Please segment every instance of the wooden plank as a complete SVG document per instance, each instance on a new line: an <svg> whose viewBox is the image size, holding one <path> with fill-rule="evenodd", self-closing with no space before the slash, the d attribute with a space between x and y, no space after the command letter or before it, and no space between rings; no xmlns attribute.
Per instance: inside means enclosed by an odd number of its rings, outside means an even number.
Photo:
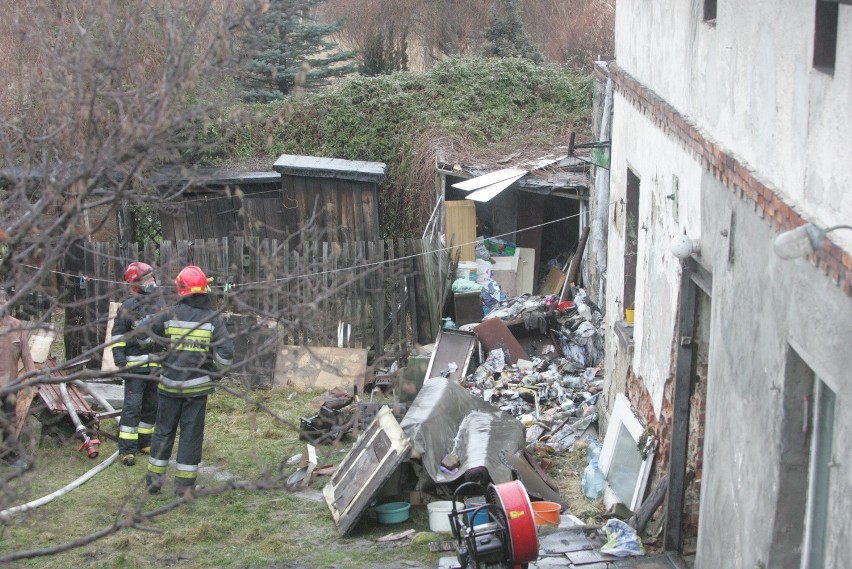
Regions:
<svg viewBox="0 0 852 569"><path fill-rule="evenodd" d="M369 280L368 270L365 266L367 260L366 251L366 245L362 240L356 243L358 270L359 275L358 280L358 295L361 332L361 348L369 348L369 343L373 339L368 336L368 332L370 325L370 309Z"/></svg>
<svg viewBox="0 0 852 569"><path fill-rule="evenodd" d="M286 271L282 267L282 263L279 254L279 243L278 239L271 239L269 242L269 267L267 277L269 281L269 289L267 292L270 303L270 310L272 314L278 317L281 304L280 291L281 279L286 275Z"/></svg>
<svg viewBox="0 0 852 569"><path fill-rule="evenodd" d="M417 306L417 279L415 258L411 257L416 251L416 246L417 241L408 239L407 244L406 252L409 256L406 260L406 275L405 279L408 296L408 311L411 324L410 329L412 332L412 344L415 342L419 343L420 335L420 321Z"/></svg>
<svg viewBox="0 0 852 569"><path fill-rule="evenodd" d="M349 182L340 184L342 191L347 192L351 197L353 212L355 234L354 237L356 241L370 242L374 242L376 237L372 234L369 216L364 213L365 204L362 195L361 184Z"/></svg>
<svg viewBox="0 0 852 569"><path fill-rule="evenodd" d="M690 392L693 352L691 344L682 340L693 335L695 317L696 287L691 279L690 262L683 264L683 271L681 276L679 337L673 400L671 436L669 455L669 484L666 498L665 549L680 550L682 538L683 505L686 482L687 453L689 430Z"/></svg>
<svg viewBox="0 0 852 569"><path fill-rule="evenodd" d="M344 242L355 242L357 239L357 228L355 224L354 203L350 192L342 191L339 186L335 191L341 210L341 230Z"/></svg>
<svg viewBox="0 0 852 569"><path fill-rule="evenodd" d="M435 273L437 267L431 254L427 254L427 245L429 238L414 241L414 251L417 255L414 260L415 270L414 282L416 293L416 308L420 325L417 331L417 342L423 344L432 343L436 338L438 329L436 323L440 317L440 313L433 310L436 303L437 285L437 277Z"/></svg>
<svg viewBox="0 0 852 569"><path fill-rule="evenodd" d="M476 220L476 210L473 202L467 200L445 201L445 217L447 244L452 244L451 256L459 255L459 261L475 261Z"/></svg>
<svg viewBox="0 0 852 569"><path fill-rule="evenodd" d="M340 206L335 199L335 180L328 178L322 178L319 182L319 194L322 198L323 210L321 221L322 230L317 237L322 240L327 241L335 241L338 239L337 232L340 225Z"/></svg>
<svg viewBox="0 0 852 569"><path fill-rule="evenodd" d="M331 330L334 325L334 320L330 311L330 302L329 298L330 288L330 275L329 273L331 260L330 255L330 244L327 240L322 243L321 269L322 273L321 284L320 311L322 319L321 325L322 335L322 341L327 345L334 345L332 340L337 341L332 336Z"/></svg>
<svg viewBox="0 0 852 569"><path fill-rule="evenodd" d="M391 341L399 345L400 341L399 305L401 297L399 293L404 282L399 270L399 264L396 259L399 254L394 240L388 239L385 245L386 254L382 257L387 260L382 264L382 277L380 281L382 286L383 308L379 328L385 330L385 316L384 311L389 309L391 327L384 341ZM390 306L384 306L385 298L389 299Z"/></svg>
<svg viewBox="0 0 852 569"><path fill-rule="evenodd" d="M384 242L369 242L367 244L368 257L367 261L370 265L366 270L368 276L367 281L370 287L370 295L372 302L371 310L372 314L374 353L377 357L384 353L384 328L385 300L382 273L384 254Z"/></svg>

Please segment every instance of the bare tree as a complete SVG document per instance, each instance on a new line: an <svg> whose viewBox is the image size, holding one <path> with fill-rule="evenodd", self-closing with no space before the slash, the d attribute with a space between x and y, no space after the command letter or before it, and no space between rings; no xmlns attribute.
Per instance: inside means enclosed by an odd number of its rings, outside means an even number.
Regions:
<svg viewBox="0 0 852 569"><path fill-rule="evenodd" d="M206 120L222 101L229 101L234 58L232 43L250 19L263 11L263 3L233 0L160 0L105 2L98 0L35 0L25 3L7 2L0 28L3 78L8 78L0 97L0 286L10 297L0 313L24 315L32 327L48 327L77 301L63 292L63 283L74 276L61 274L62 261L77 243L89 241L93 235L116 236L116 213L127 204L144 204L156 209L181 196L181 187L163 195L146 182L152 170L165 164L178 163L188 147L197 152L197 142L186 137L186 124ZM104 376L99 370L82 366L70 368L62 356L36 370L22 373L7 385L0 384L0 395L19 393L31 386ZM3 554L6 561L55 553L80 546L163 513L169 508L151 512L136 511L128 518L90 536L44 550ZM0 510L5 510L19 501L13 482L17 474L4 474L1 481ZM65 322L65 334L80 333L103 322ZM76 356L79 361L97 357L107 346L101 343ZM2 329L0 343L15 331Z"/></svg>
<svg viewBox="0 0 852 569"><path fill-rule="evenodd" d="M479 52L484 42L489 10L498 3L493 0L328 0L323 9L326 19L346 19L346 25L341 33L343 42L363 52L368 48L369 40L380 33L387 33L387 29L408 30L409 57L412 68L429 69L435 61L450 55L471 55ZM589 65L600 56L613 55L615 0L524 0L519 6L525 29L534 43L542 48L546 61L569 64L575 67L588 69Z"/></svg>

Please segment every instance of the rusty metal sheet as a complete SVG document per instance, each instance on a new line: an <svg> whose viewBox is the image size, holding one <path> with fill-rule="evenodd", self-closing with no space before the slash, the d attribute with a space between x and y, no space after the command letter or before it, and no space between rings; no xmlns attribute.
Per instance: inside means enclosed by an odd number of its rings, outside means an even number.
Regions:
<svg viewBox="0 0 852 569"><path fill-rule="evenodd" d="M54 414L67 413L67 410L63 402L59 384L42 384L38 386L38 395L49 411ZM70 398L75 411L82 418L84 417L93 419L97 413L92 408L84 398L79 389L74 384L68 384L67 386Z"/></svg>
<svg viewBox="0 0 852 569"><path fill-rule="evenodd" d="M332 514L340 535L347 535L368 508L374 497L411 452L412 444L400 427L389 408L385 406L381 408L372 424L362 434L337 468L329 483L323 489L323 494Z"/></svg>
<svg viewBox="0 0 852 569"><path fill-rule="evenodd" d="M529 359L529 357L521 345L511 332L506 324L500 319L495 317L487 319L473 329L478 336L484 351L488 352L501 347L508 355L507 363L511 364L515 364L518 359Z"/></svg>
<svg viewBox="0 0 852 569"><path fill-rule="evenodd" d="M475 333L458 330L450 330L442 329L439 333L425 377L427 379L434 377L444 377L458 381L465 376L477 339ZM456 364L457 370L443 375L451 363Z"/></svg>

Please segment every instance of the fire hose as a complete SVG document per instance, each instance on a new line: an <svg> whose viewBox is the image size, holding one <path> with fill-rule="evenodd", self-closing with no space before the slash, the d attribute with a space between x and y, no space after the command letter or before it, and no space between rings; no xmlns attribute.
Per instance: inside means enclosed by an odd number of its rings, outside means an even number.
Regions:
<svg viewBox="0 0 852 569"><path fill-rule="evenodd" d="M87 429L82 423L74 407L69 394L66 382L59 383L61 396L66 409L70 416L75 427L75 435L82 440L82 444L79 450L85 450L90 459L95 459L99 454L99 450L100 440L89 436Z"/></svg>
<svg viewBox="0 0 852 569"><path fill-rule="evenodd" d="M48 495L30 502L0 511L0 520L4 520L14 514L20 513L37 508L50 502L54 499L67 493L75 489L111 465L119 456L118 450L116 452L99 465L93 468L66 486Z"/></svg>
<svg viewBox="0 0 852 569"><path fill-rule="evenodd" d="M24 504L0 511L0 520L6 520L9 516L37 508L50 502L56 498L68 493L80 486L110 466L120 456L117 451L104 461L64 487L48 495ZM96 458L98 454L97 446L94 446L94 456L90 450L92 446L87 447L86 438L93 445L101 443L96 439L92 439L86 434L78 415L71 403L65 382L60 384L60 390L64 405L73 419L78 437L81 432L85 435L84 444L81 449L85 447L90 458ZM74 385L85 390L96 402L109 412L115 411L114 407L100 394L90 389L81 380L73 380Z"/></svg>

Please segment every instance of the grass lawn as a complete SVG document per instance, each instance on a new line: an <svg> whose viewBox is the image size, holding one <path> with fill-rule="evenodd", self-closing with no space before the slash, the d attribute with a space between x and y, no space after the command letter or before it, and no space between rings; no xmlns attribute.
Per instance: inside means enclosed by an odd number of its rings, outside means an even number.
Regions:
<svg viewBox="0 0 852 569"><path fill-rule="evenodd" d="M116 462L84 485L35 510L11 516L0 527L0 557L15 552L51 548L83 538L123 520L141 519L135 528L122 529L92 543L57 554L10 562L3 566L35 568L114 567L180 567L185 569L213 567L360 568L436 567L440 555L429 552L428 542L448 538L448 534L430 534L426 507L412 508L412 519L399 525L377 525L367 514L347 537L339 536L329 509L319 493L329 478L317 477L306 493L293 494L283 489L234 489L208 495L169 509L178 498L172 494L173 466L169 470L162 494L149 496L144 490L145 460L141 460L132 468ZM282 485L295 468L284 463L304 449L304 441L298 441L298 417L317 413L311 402L318 393L293 393L288 390L258 391L236 396L221 390L209 398L202 469L198 484L214 491L227 485L229 479L245 482L250 487ZM88 460L74 438L61 443L34 445L33 468L20 477L2 482L3 509L43 497L72 481L117 451L116 442L104 440L97 460ZM378 537L412 528L421 533L410 546L394 547L375 542ZM353 440L346 438L342 447L317 446L319 464L339 464ZM118 429L113 419L101 425L108 433ZM13 470L0 466L0 476L8 478ZM37 431L39 424L30 417L28 425Z"/></svg>

